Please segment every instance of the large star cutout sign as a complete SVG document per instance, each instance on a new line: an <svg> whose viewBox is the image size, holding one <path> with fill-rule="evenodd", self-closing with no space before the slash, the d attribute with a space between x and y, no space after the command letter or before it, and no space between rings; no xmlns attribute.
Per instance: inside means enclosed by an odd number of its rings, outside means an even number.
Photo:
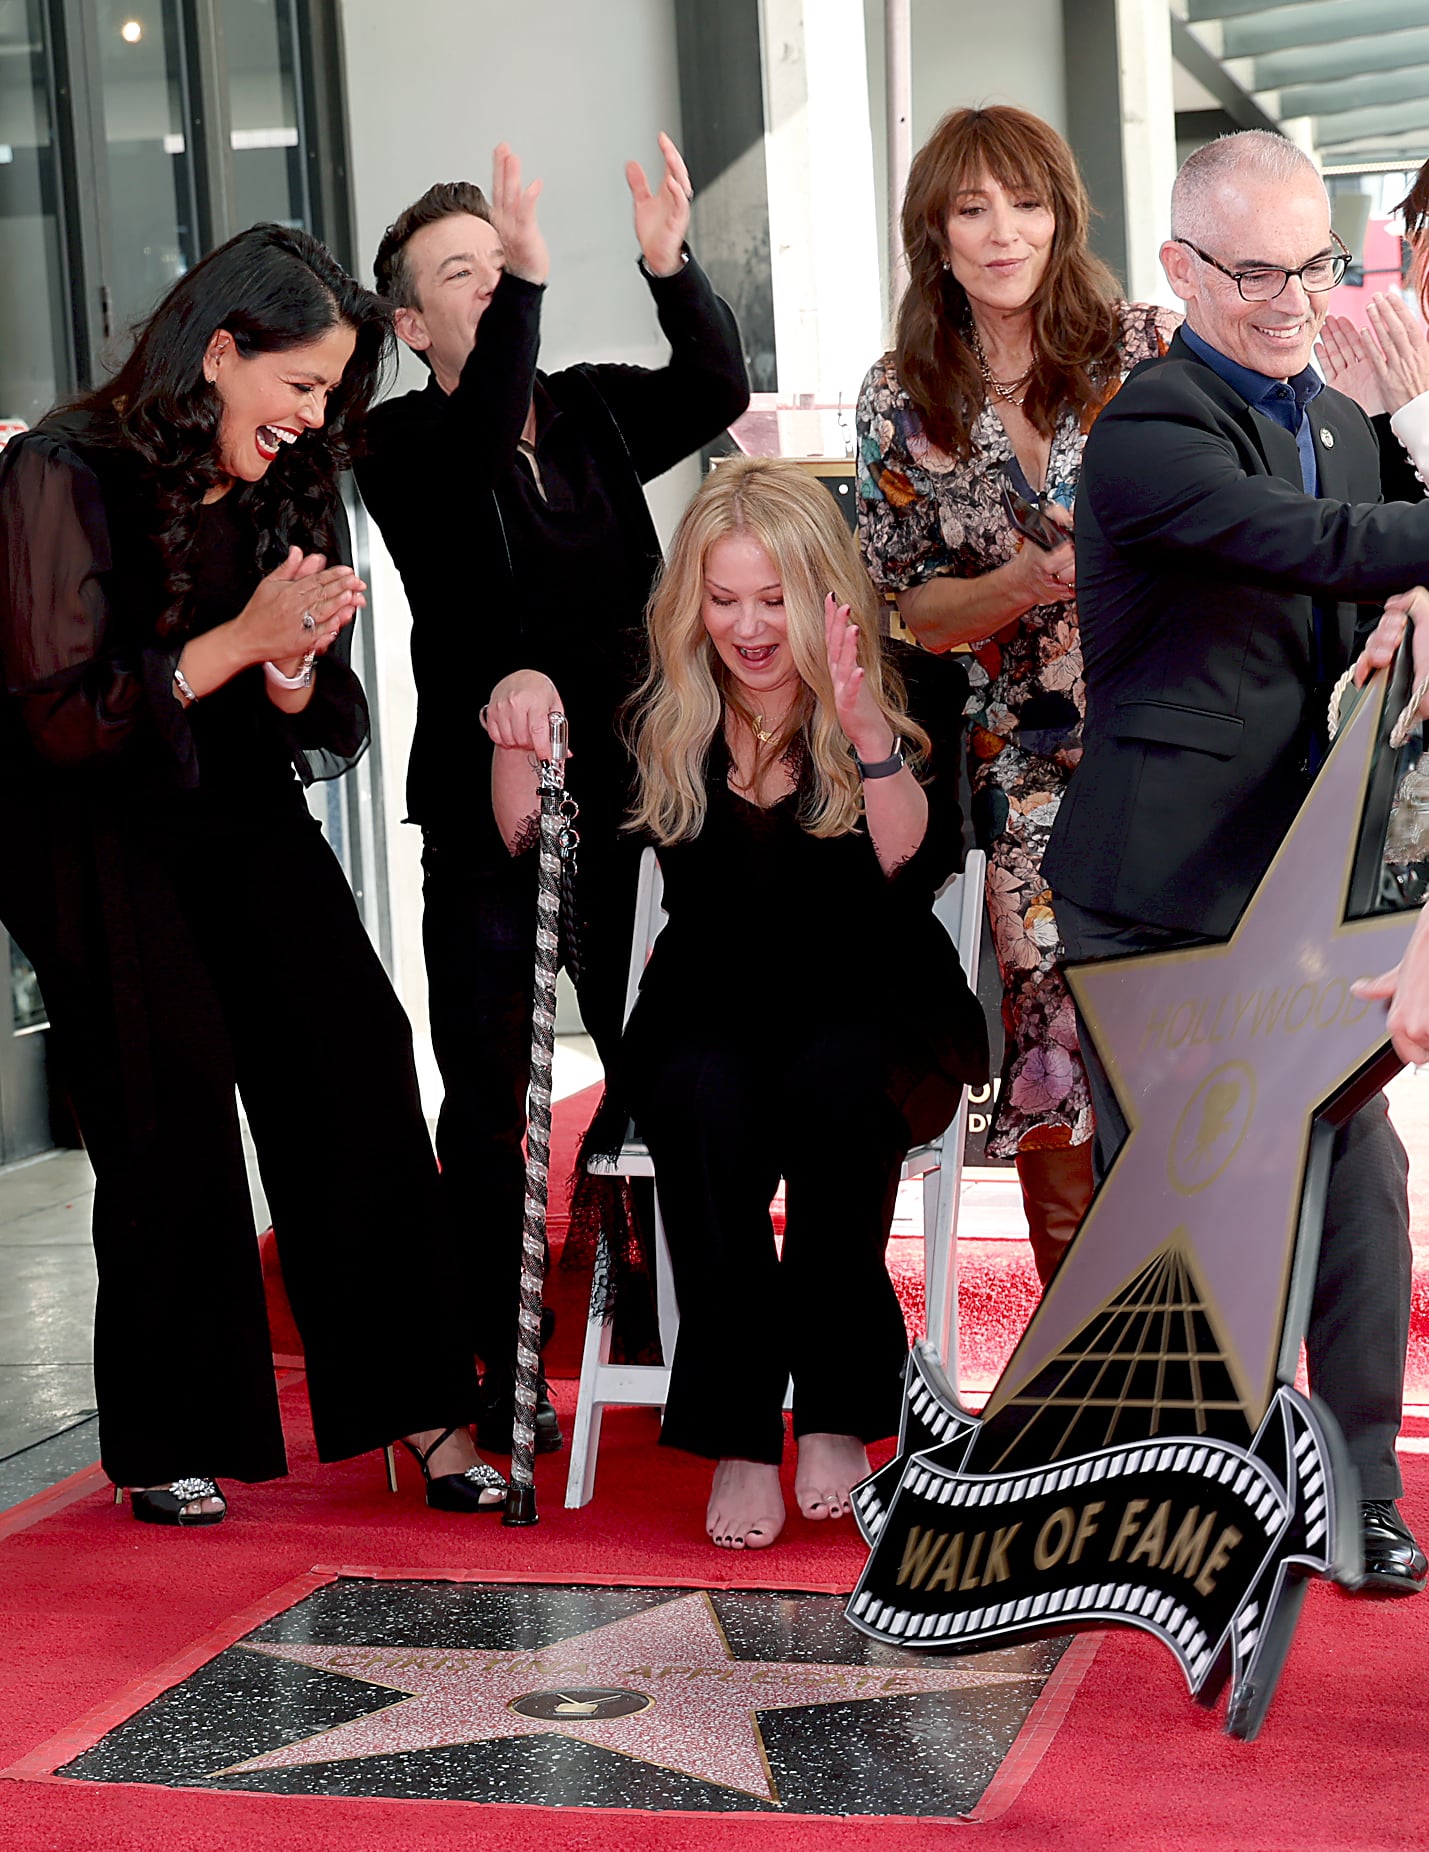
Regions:
<svg viewBox="0 0 1429 1852"><path fill-rule="evenodd" d="M1345 914L1365 795L1385 698L1383 672L1347 721L1289 833L1227 943L1071 968L1071 985L1131 1129L1071 1248L984 1411L988 1427L1057 1357L1075 1353L1078 1335L1160 1255L1185 1263L1250 1431L1256 1431L1274 1392L1313 1121L1385 1047L1387 1006L1354 998L1351 983L1395 965L1407 947L1416 915L1396 913L1347 922ZM1111 1440L1133 1440L1155 1430L1154 1392L1129 1386ZM1192 1412L1179 1425L1195 1432Z"/></svg>
<svg viewBox="0 0 1429 1852"><path fill-rule="evenodd" d="M246 1649L409 1695L406 1703L392 1705L218 1772L228 1775L538 1734L570 1737L777 1804L779 1799L766 1759L756 1713L766 1710L859 1701L1017 1682L1028 1674L973 1665L924 1663L911 1668L735 1659L707 1594L693 1593L534 1650L461 1649L249 1643Z"/></svg>

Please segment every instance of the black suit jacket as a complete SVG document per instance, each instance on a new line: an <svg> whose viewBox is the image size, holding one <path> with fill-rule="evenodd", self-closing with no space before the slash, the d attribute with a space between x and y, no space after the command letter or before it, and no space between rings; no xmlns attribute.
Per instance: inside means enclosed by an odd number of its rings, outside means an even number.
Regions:
<svg viewBox="0 0 1429 1852"><path fill-rule="evenodd" d="M1062 802L1043 863L1050 887L1078 904L1141 923L1215 936L1228 935L1283 836L1308 787L1307 752L1322 700L1357 648L1358 601L1380 600L1429 574L1429 503L1381 503L1381 436L1351 399L1327 388L1309 406L1322 492L1314 498L1303 493L1297 442L1198 359L1177 335L1167 354L1136 369L1098 419L1086 443L1076 509L1078 598L1087 698L1083 759ZM1313 610L1323 609L1323 664L1315 663Z"/></svg>

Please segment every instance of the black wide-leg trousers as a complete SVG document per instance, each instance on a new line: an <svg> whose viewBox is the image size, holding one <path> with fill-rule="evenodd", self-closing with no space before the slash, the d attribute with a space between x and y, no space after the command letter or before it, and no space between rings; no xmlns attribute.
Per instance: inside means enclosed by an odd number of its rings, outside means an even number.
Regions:
<svg viewBox="0 0 1429 1852"><path fill-rule="evenodd" d="M1394 1446L1401 1423L1412 1284L1406 1152L1388 1118L1385 1098L1380 1092L1339 1128L1334 1139L1314 1296L1305 1340L1310 1386L1334 1414L1358 1474L1362 1499L1398 1499L1404 1489ZM1093 912L1056 896L1053 905L1068 963L1203 942ZM1096 1115L1096 1169L1103 1175L1129 1130L1092 1040L1083 1033L1081 1045Z"/></svg>
<svg viewBox="0 0 1429 1852"><path fill-rule="evenodd" d="M792 1034L780 1024L773 1035L676 1029L638 1064L626 1063L635 1122L651 1151L681 1313L661 1442L712 1458L739 1458L778 1464L784 1446L783 1399L792 1376L794 1436L823 1431L876 1440L896 1430L908 1345L903 1316L884 1261L902 1159L911 1145L936 1135L950 1122L960 1097L958 1086L898 1059L885 1032L851 1023ZM787 1186L782 1257L776 1249L769 1205L781 1175Z"/></svg>
<svg viewBox="0 0 1429 1852"><path fill-rule="evenodd" d="M196 1473L258 1481L286 1471L261 1274L234 1092L242 1092L305 1358L318 1453L331 1460L377 1448L406 1433L473 1419L475 1370L453 1293L454 1261L416 1081L409 1024L365 933L345 878L295 785L252 814L227 813L220 827L181 803L166 822L112 815L90 834L53 827L3 885L12 930L35 965L96 1177L94 1238L99 1274L94 1361L103 1465L115 1483L145 1486Z"/></svg>

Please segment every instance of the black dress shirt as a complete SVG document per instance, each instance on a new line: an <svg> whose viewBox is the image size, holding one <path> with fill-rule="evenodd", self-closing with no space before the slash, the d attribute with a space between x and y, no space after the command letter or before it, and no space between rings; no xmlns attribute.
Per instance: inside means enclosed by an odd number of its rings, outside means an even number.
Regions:
<svg viewBox="0 0 1429 1852"><path fill-rule="evenodd" d="M436 382L378 406L369 421L367 455L357 465L358 484L400 571L410 607L418 715L407 786L409 820L461 844L475 862L505 862L489 801L490 745L476 718L498 680L520 668L540 669L554 680L572 724L569 784L591 833L615 830L626 796L625 760L615 732L615 712L634 680L643 647L642 613L661 557L642 486L715 437L747 406L749 391L734 317L692 259L672 278L646 278L672 355L663 369L585 364L548 375L536 371L542 289L506 272L480 322L476 344L450 396ZM537 414L535 456L541 488L518 442L534 395Z"/></svg>

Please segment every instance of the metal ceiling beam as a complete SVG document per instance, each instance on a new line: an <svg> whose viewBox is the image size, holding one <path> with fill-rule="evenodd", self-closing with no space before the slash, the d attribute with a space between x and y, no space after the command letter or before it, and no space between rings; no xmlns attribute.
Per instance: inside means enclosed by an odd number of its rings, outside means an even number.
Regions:
<svg viewBox="0 0 1429 1852"><path fill-rule="evenodd" d="M1327 170L1344 167L1395 169L1400 168L1412 174L1429 156L1429 140L1422 135L1407 135L1382 141L1366 142L1352 142L1324 147L1319 152Z"/></svg>
<svg viewBox="0 0 1429 1852"><path fill-rule="evenodd" d="M1370 72L1396 70L1429 63L1429 26L1374 36L1355 37L1319 45L1299 45L1246 61L1246 68L1232 72L1252 93L1304 84L1331 81Z"/></svg>
<svg viewBox="0 0 1429 1852"><path fill-rule="evenodd" d="M1344 111L1326 119L1326 132L1321 132L1316 124L1315 145L1323 158L1329 158L1329 148L1353 141L1374 142L1398 135L1420 135L1429 149L1429 99L1421 99L1369 109Z"/></svg>
<svg viewBox="0 0 1429 1852"><path fill-rule="evenodd" d="M1425 114L1429 116L1429 64L1421 64L1407 69L1347 77L1342 80L1281 88L1278 93L1279 112L1282 117L1312 116L1322 118L1351 111L1414 101L1421 102Z"/></svg>
<svg viewBox="0 0 1429 1852"><path fill-rule="evenodd" d="M1429 25L1429 0L1292 0L1291 4L1267 8L1261 0L1253 8L1237 7L1234 13L1210 9L1236 6L1236 0L1193 0L1190 20L1216 21L1222 38L1222 55L1227 58L1263 56L1302 46L1336 44L1347 40Z"/></svg>

